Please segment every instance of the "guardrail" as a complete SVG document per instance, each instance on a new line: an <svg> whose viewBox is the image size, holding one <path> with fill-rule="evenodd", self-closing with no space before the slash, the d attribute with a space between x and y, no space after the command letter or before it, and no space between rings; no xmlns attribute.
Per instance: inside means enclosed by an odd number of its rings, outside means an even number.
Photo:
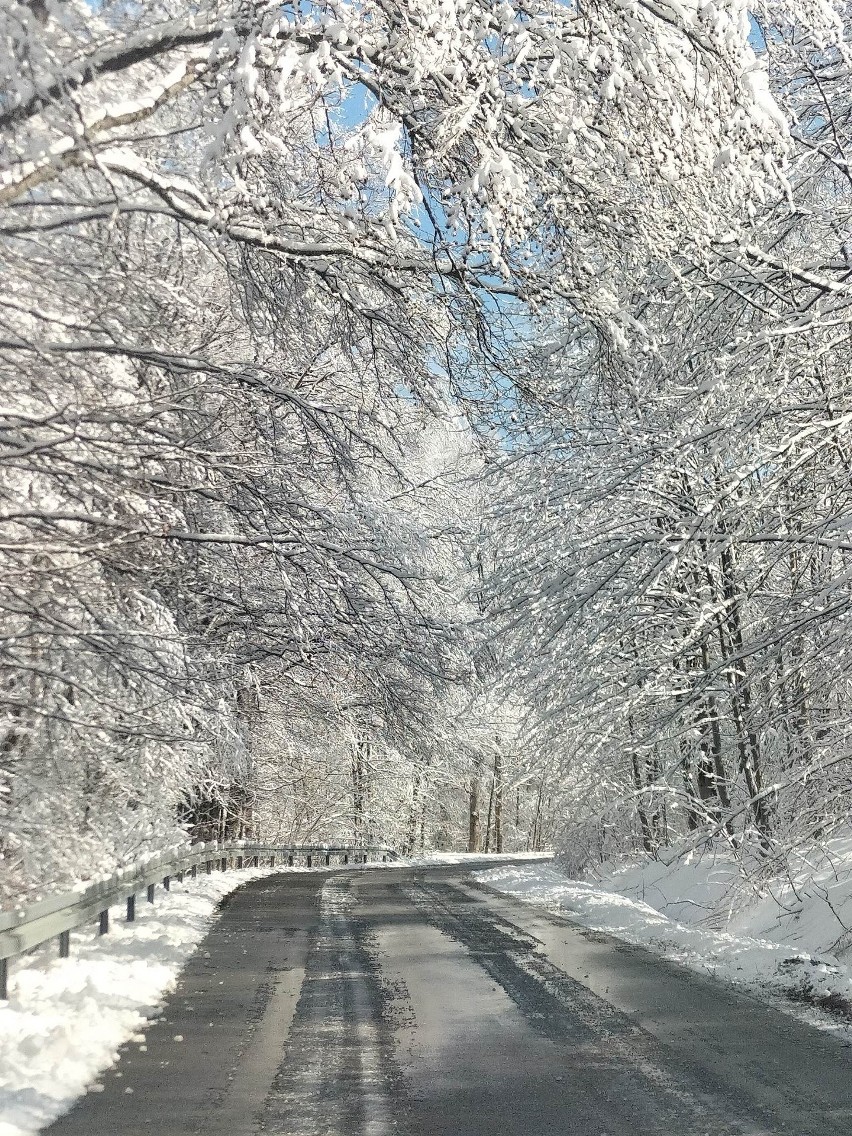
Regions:
<svg viewBox="0 0 852 1136"><path fill-rule="evenodd" d="M359 847L334 845L272 845L236 841L193 845L188 848L164 852L120 870L109 877L89 884L79 890L53 895L28 906L9 911L0 911L0 1000L7 999L9 960L56 938L61 959L70 956L70 932L90 923L96 924L100 936L109 930L109 909L117 904L126 903L126 922L135 921L137 896L144 892L148 902L153 903L158 884L168 891L172 879L183 880L187 874L195 878L200 870L205 872L264 865L294 866L300 859L309 868L318 864L329 866L334 858L341 864L394 860L399 857L392 849L376 846Z"/></svg>

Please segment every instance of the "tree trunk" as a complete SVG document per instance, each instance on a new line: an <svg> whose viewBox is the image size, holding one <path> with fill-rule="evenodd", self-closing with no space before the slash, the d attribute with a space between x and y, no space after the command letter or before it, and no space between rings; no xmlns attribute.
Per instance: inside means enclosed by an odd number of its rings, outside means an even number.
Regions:
<svg viewBox="0 0 852 1136"><path fill-rule="evenodd" d="M405 850L406 855L412 855L415 850L419 812L419 799L422 782L422 774L418 767L415 772L411 803L406 833Z"/></svg>
<svg viewBox="0 0 852 1136"><path fill-rule="evenodd" d="M646 805L646 792L639 753L634 746L631 750L631 759L636 800L637 813L639 821L643 850L647 853L653 853L654 847L652 832ZM633 717L628 715L628 724L631 740L635 742L635 731Z"/></svg>
<svg viewBox="0 0 852 1136"><path fill-rule="evenodd" d="M540 839L541 817L541 812L544 782L540 780L535 809L528 844L527 851L540 851L539 845Z"/></svg>
<svg viewBox="0 0 852 1136"><path fill-rule="evenodd" d="M472 777L470 784L469 803L469 829L468 852L479 852L480 832L480 824L479 801L480 783L478 773Z"/></svg>
<svg viewBox="0 0 852 1136"><path fill-rule="evenodd" d="M730 645L727 657L732 661L728 669L731 685L731 704L736 729L740 768L752 801L752 811L755 824L764 844L768 844L771 836L771 814L768 801L762 794L761 756L758 738L751 725L752 700L744 656L744 641L742 633L739 598L736 589L733 554L731 546L722 549L720 557ZM720 643L724 651L729 648L722 634L720 623Z"/></svg>
<svg viewBox="0 0 852 1136"><path fill-rule="evenodd" d="M724 761L724 756L717 701L714 694L709 690L704 698L706 710L701 723L704 749L709 749L712 764L715 790L721 806L726 812L730 812L730 798L727 774ZM701 647L702 655L702 666L705 676L709 675L710 665L709 645L706 639L702 639ZM732 834L732 824L729 819L726 826Z"/></svg>
<svg viewBox="0 0 852 1136"><path fill-rule="evenodd" d="M420 839L419 844L421 856L425 851L425 831L427 807L427 794L424 790L421 794L420 825Z"/></svg>
<svg viewBox="0 0 852 1136"><path fill-rule="evenodd" d="M367 803L367 769L370 747L370 743L365 741L356 741L353 746L352 773L353 815L353 841L356 847L362 847L366 841Z"/></svg>
<svg viewBox="0 0 852 1136"><path fill-rule="evenodd" d="M502 853L503 849L502 823L503 803L502 757L498 743L495 753L494 762L494 836L493 847L495 852Z"/></svg>
<svg viewBox="0 0 852 1136"><path fill-rule="evenodd" d="M489 797L486 828L485 833L484 852L487 853L490 851L492 812L493 808L495 783L493 773L492 774Z"/></svg>

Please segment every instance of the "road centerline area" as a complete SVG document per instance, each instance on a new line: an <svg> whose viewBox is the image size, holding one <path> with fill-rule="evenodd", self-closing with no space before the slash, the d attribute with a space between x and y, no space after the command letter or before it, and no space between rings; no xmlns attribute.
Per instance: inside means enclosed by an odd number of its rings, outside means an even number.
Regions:
<svg viewBox="0 0 852 1136"><path fill-rule="evenodd" d="M305 980L283 1060L261 1116L260 1130L294 1136L313 1136L320 1133L350 1133L354 1136L389 1136L397 1131L392 1100L401 1096L394 1088L393 1045L381 1004L382 994L377 968L364 936L364 929L352 911L358 904L350 889L351 877L326 880L321 893L321 913L306 969Z"/></svg>
<svg viewBox="0 0 852 1136"><path fill-rule="evenodd" d="M146 1036L145 1047L127 1045L116 1068L48 1130L54 1136L185 1136L227 1132L229 1136L548 1136L553 1132L611 1136L631 1129L648 1136L846 1136L852 1128L852 1061L841 1043L754 1000L641 952L468 884L460 867L282 874L251 882L232 896Z"/></svg>

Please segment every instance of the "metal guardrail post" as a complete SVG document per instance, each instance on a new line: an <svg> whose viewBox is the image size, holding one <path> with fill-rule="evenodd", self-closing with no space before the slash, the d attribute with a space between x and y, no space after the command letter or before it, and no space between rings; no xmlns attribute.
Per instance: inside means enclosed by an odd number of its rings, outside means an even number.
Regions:
<svg viewBox="0 0 852 1136"><path fill-rule="evenodd" d="M8 1000L8 960L4 958L0 960L0 1000Z"/></svg>
<svg viewBox="0 0 852 1136"><path fill-rule="evenodd" d="M102 936L108 933L109 927L109 910L107 909L100 913L99 917L98 934Z"/></svg>
<svg viewBox="0 0 852 1136"><path fill-rule="evenodd" d="M126 902L126 921L131 922L135 921L136 911L136 899L135 895L128 896Z"/></svg>
<svg viewBox="0 0 852 1136"><path fill-rule="evenodd" d="M59 955L60 959L66 959L70 957L70 931L62 931L59 936Z"/></svg>
<svg viewBox="0 0 852 1136"><path fill-rule="evenodd" d="M163 879L163 887L165 891L170 891L170 887L171 877L167 874Z"/></svg>
<svg viewBox="0 0 852 1136"><path fill-rule="evenodd" d="M155 901L155 887L156 885L152 883L147 886L147 902L153 904Z"/></svg>

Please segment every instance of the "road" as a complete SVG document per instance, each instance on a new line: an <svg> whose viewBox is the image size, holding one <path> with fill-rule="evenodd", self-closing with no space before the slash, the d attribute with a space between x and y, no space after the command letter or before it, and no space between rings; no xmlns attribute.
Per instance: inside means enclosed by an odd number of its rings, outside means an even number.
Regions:
<svg viewBox="0 0 852 1136"><path fill-rule="evenodd" d="M773 1136L848 1136L852 1131L852 1049L762 1002L619 942L478 887L458 868L348 870L262 877L234 892L144 1040L126 1045L117 1066L65 1116L46 1130L54 1136L433 1136Z"/></svg>

